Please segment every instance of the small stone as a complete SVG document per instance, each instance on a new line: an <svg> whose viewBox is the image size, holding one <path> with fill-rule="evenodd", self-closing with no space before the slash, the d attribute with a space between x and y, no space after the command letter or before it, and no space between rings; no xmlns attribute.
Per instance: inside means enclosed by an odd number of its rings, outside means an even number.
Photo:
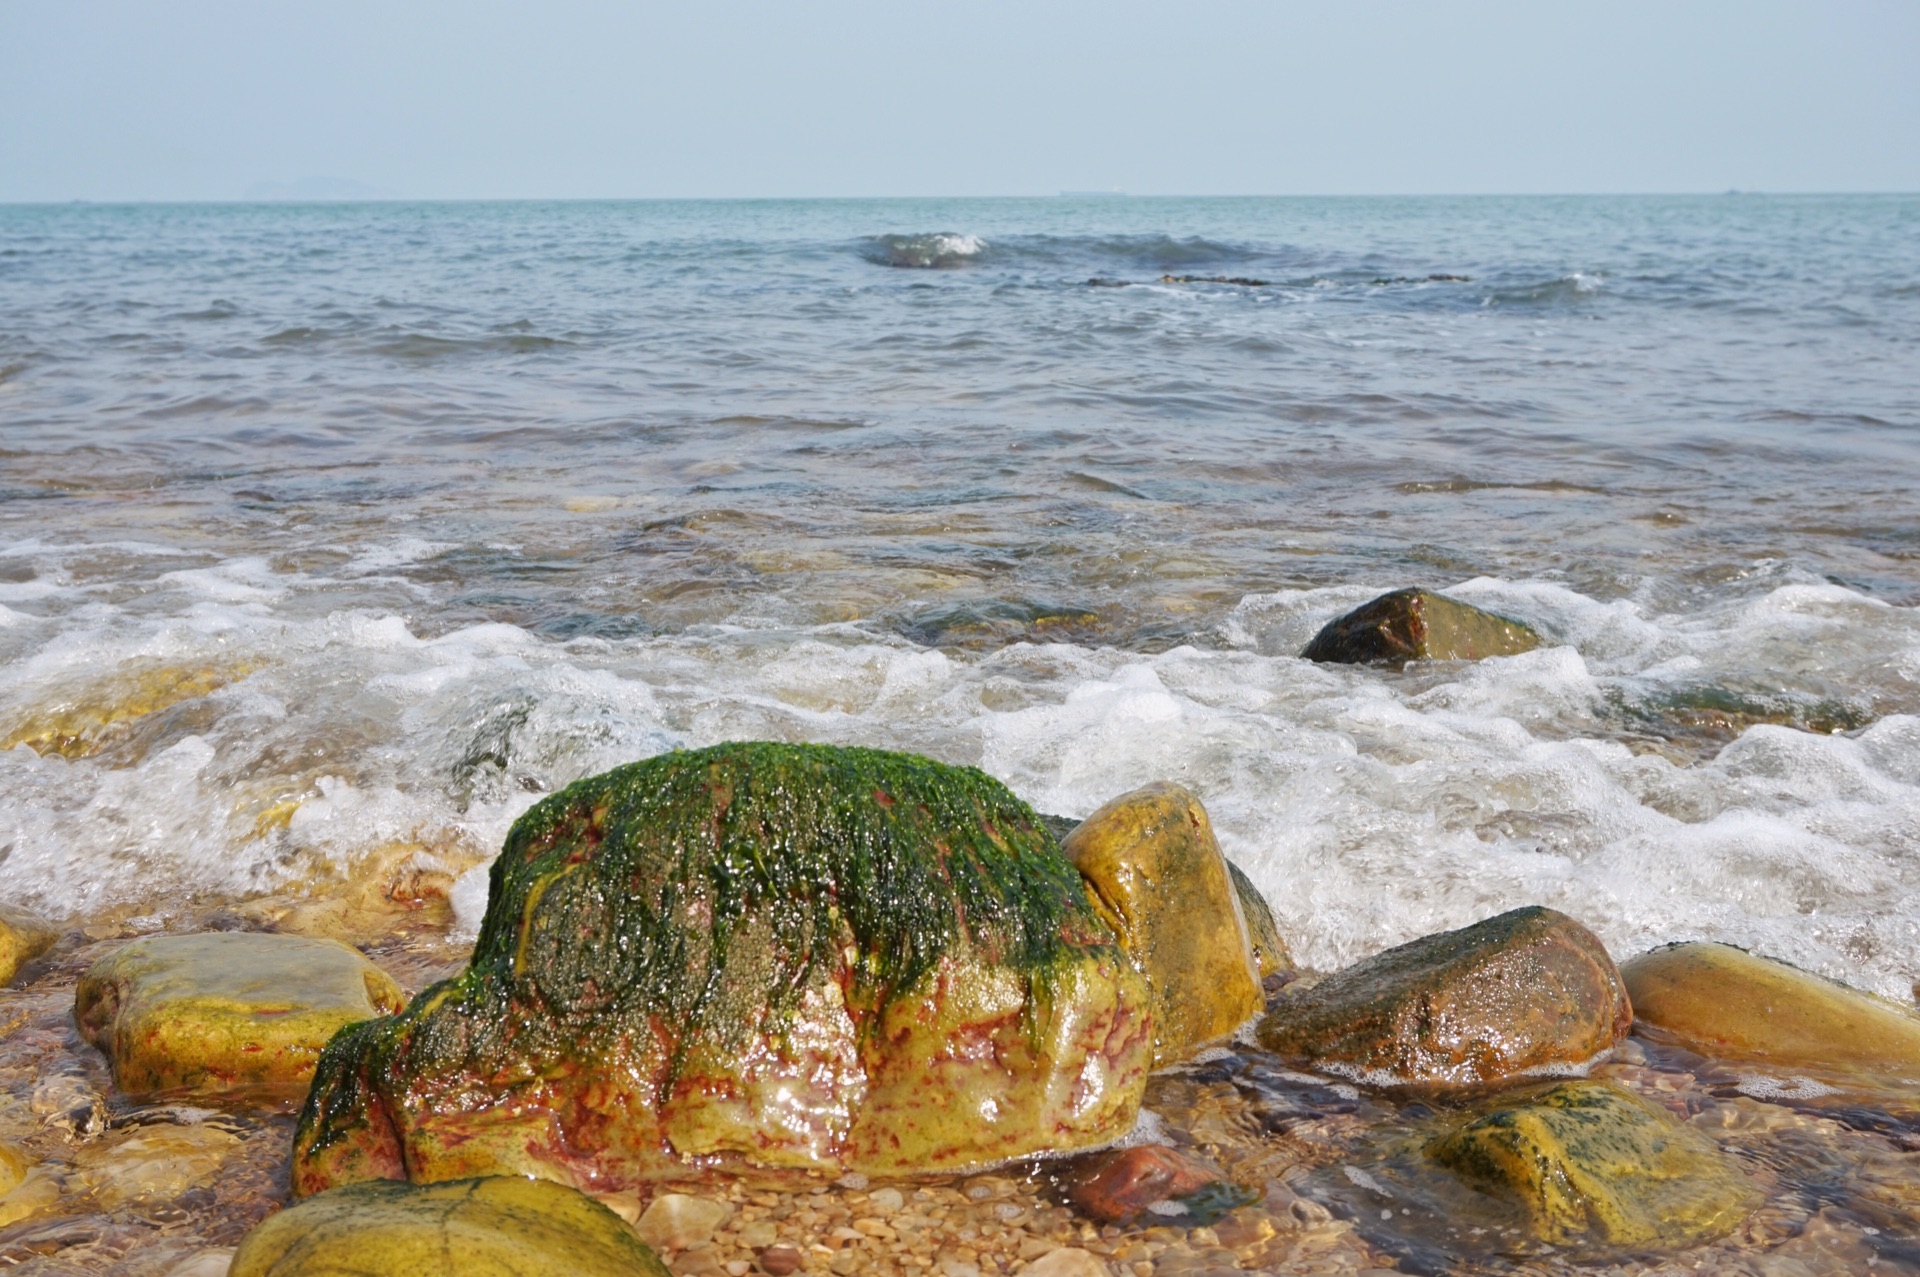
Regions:
<svg viewBox="0 0 1920 1277"><path fill-rule="evenodd" d="M804 1258L800 1250L790 1245L770 1245L760 1251L757 1258L758 1269L772 1277L785 1277L801 1269L804 1263Z"/></svg>
<svg viewBox="0 0 1920 1277"><path fill-rule="evenodd" d="M904 1205L904 1197L897 1188L884 1187L869 1193L868 1202L872 1207L883 1214L891 1215L901 1210Z"/></svg>
<svg viewBox="0 0 1920 1277"><path fill-rule="evenodd" d="M227 1277L230 1271L235 1250L230 1247L217 1247L200 1250L182 1260L166 1272L165 1277Z"/></svg>
<svg viewBox="0 0 1920 1277"><path fill-rule="evenodd" d="M1058 1248L1036 1260L1024 1271L1025 1277L1112 1277L1108 1267L1088 1251L1078 1248Z"/></svg>
<svg viewBox="0 0 1920 1277"><path fill-rule="evenodd" d="M0 1144L0 1196L10 1192L24 1182L33 1164L25 1152L12 1144Z"/></svg>
<svg viewBox="0 0 1920 1277"><path fill-rule="evenodd" d="M778 1240L778 1230L772 1222L764 1220L753 1220L742 1226L738 1234L740 1242L751 1249L757 1250L771 1246Z"/></svg>
<svg viewBox="0 0 1920 1277"><path fill-rule="evenodd" d="M101 1208L109 1211L128 1205L169 1201L190 1189L212 1181L241 1142L236 1136L210 1127L194 1125L138 1127L129 1138L89 1145L75 1155L74 1186L91 1195Z"/></svg>
<svg viewBox="0 0 1920 1277"><path fill-rule="evenodd" d="M669 1272L675 1277L709 1277L722 1271L722 1263L710 1247L703 1245L677 1255L668 1264Z"/></svg>
<svg viewBox="0 0 1920 1277"><path fill-rule="evenodd" d="M725 1203L708 1198L668 1192L653 1199L634 1226L640 1237L655 1249L671 1251L686 1250L711 1240L715 1232L731 1213L731 1208Z"/></svg>
<svg viewBox="0 0 1920 1277"><path fill-rule="evenodd" d="M31 1111L43 1117L45 1125L61 1129L71 1141L91 1139L105 1130L107 1121L105 1098L81 1078L66 1073L41 1079L36 1085L29 1103Z"/></svg>
<svg viewBox="0 0 1920 1277"><path fill-rule="evenodd" d="M745 1277L751 1270L753 1265L743 1260L733 1260L726 1262L723 1266L729 1277Z"/></svg>
<svg viewBox="0 0 1920 1277"><path fill-rule="evenodd" d="M551 1181L516 1177L494 1177L417 1186L395 1181L370 1181L315 1195L267 1219L244 1239L233 1259L230 1277L336 1277L340 1274L403 1274L407 1277L469 1277L476 1273L563 1273L571 1277L667 1277L668 1270L616 1215L582 1193Z"/></svg>
<svg viewBox="0 0 1920 1277"><path fill-rule="evenodd" d="M1190 1195L1222 1179L1218 1170L1165 1145L1142 1145L1103 1152L1079 1160L1064 1178L1066 1198L1079 1212L1100 1223L1120 1223L1135 1220L1157 1203Z"/></svg>
<svg viewBox="0 0 1920 1277"><path fill-rule="evenodd" d="M157 1091L239 1092L258 1099L293 1099L304 1095L321 1050L338 1029L401 1009L406 1001L396 982L354 950L339 942L255 932L147 936L96 962L76 988L75 1019L83 1035L109 1057L118 1087L133 1094Z"/></svg>
<svg viewBox="0 0 1920 1277"><path fill-rule="evenodd" d="M981 1277L981 1269L977 1263L955 1258L946 1258L938 1261L936 1270L944 1277Z"/></svg>
<svg viewBox="0 0 1920 1277"><path fill-rule="evenodd" d="M49 950L59 937L59 932L50 923L34 914L10 905L0 904L0 987L11 984L22 966Z"/></svg>

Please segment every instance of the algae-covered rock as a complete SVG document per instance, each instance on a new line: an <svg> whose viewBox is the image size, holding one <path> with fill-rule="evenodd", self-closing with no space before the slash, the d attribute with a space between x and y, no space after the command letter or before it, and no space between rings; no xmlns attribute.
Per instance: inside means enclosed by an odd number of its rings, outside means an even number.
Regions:
<svg viewBox="0 0 1920 1277"><path fill-rule="evenodd" d="M253 933L233 932L149 937L134 941L94 964L76 988L75 1019L83 1035L108 1056L119 1089L134 1093L162 1092L235 1093L260 1102L296 1098L305 1090L323 1046L343 1026L400 1009L406 1001L397 983L355 951L335 941Z"/></svg>
<svg viewBox="0 0 1920 1277"><path fill-rule="evenodd" d="M328 1191L270 1217L245 1238L234 1256L228 1277L575 1277L667 1277L668 1270L623 1220L579 1191L548 1181L496 1176L420 1187L387 1182L364 1183Z"/></svg>
<svg viewBox="0 0 1920 1277"><path fill-rule="evenodd" d="M1151 994L1156 1066L1179 1062L1199 1046L1226 1037L1263 1008L1260 974L1233 877L1198 798L1179 785L1160 781L1110 801L1077 827L1061 846L1092 890L1095 901L1147 982Z"/></svg>
<svg viewBox="0 0 1920 1277"><path fill-rule="evenodd" d="M7 904L0 904L0 987L11 984L23 965L49 950L58 938L59 933L50 923L27 911Z"/></svg>
<svg viewBox="0 0 1920 1277"><path fill-rule="evenodd" d="M1629 961L1620 969L1632 999L1637 1024L1708 1056L1776 1064L1785 1067L1861 1072L1920 1082L1920 1019L1905 1009L1867 993L1725 944L1694 942L1662 948Z"/></svg>
<svg viewBox="0 0 1920 1277"><path fill-rule="evenodd" d="M1270 904L1258 887L1238 865L1230 860L1226 863L1247 925L1259 974L1263 978L1295 970L1289 950L1279 932L1278 925Z"/></svg>
<svg viewBox="0 0 1920 1277"><path fill-rule="evenodd" d="M1044 1150L1086 1147L1125 1133L1136 1114L1152 1052L1146 989L1094 908L1077 873L1028 807L982 772L874 750L748 743L663 755L580 782L534 806L514 827L492 869L488 908L469 970L422 993L402 1015L349 1029L328 1047L296 1132L293 1185L302 1194L361 1179L409 1177L421 1183L495 1172L548 1176L604 1193L723 1171L892 1172L954 1170Z"/></svg>
<svg viewBox="0 0 1920 1277"><path fill-rule="evenodd" d="M1536 1238L1559 1246L1601 1242L1616 1247L1682 1247L1730 1232L1759 1205L1760 1193L1706 1137L1679 1124L1670 1114L1615 1085L1577 1080L1505 1105L1429 1143L1428 1155L1466 1178L1522 1205Z"/></svg>
<svg viewBox="0 0 1920 1277"><path fill-rule="evenodd" d="M1325 625L1301 654L1312 661L1358 664L1397 663L1421 660L1470 660L1523 653L1539 646L1540 636L1529 626L1430 591L1406 588L1381 596Z"/></svg>
<svg viewBox="0 0 1920 1277"><path fill-rule="evenodd" d="M1518 909L1456 931L1436 933L1365 959L1303 990L1287 989L1257 1028L1260 1044L1283 1056L1376 1085L1475 1086L1531 1074L1583 1066L1609 1050L1627 1033L1633 1015L1618 972L1599 940L1576 920L1538 906Z"/></svg>

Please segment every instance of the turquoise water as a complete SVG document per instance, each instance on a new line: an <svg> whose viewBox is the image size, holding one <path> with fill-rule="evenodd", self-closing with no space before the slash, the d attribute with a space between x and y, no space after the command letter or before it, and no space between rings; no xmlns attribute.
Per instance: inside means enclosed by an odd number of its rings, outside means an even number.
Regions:
<svg viewBox="0 0 1920 1277"><path fill-rule="evenodd" d="M59 912L137 905L162 924L173 896L261 892L404 838L478 858L539 792L656 749L747 736L862 742L984 765L1044 808L1072 815L1162 775L1196 788L1309 962L1326 965L1523 902L1553 903L1591 922L1620 956L1683 935L1734 939L1891 993L1920 969L1920 197L1126 200L0 207L0 728L30 746L0 753L0 889ZM1295 658L1317 625L1385 587L1439 585L1539 625L1554 643L1515 660L1394 672L1317 669ZM129 691L159 668L227 671L168 709L128 719ZM114 719L65 754L46 745L59 715Z"/></svg>

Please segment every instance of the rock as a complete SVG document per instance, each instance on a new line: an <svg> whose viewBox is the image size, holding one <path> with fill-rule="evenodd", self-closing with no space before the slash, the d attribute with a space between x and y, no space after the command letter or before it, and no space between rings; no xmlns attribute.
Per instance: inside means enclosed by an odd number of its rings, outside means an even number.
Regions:
<svg viewBox="0 0 1920 1277"><path fill-rule="evenodd" d="M93 1138L106 1129L108 1118L105 1097L82 1078L71 1074L53 1074L37 1081L29 1103L30 1111L42 1117L44 1125L61 1130L70 1141L83 1141Z"/></svg>
<svg viewBox="0 0 1920 1277"><path fill-rule="evenodd" d="M1227 865L1247 926L1259 974L1263 982L1269 977L1291 972L1295 969L1288 949L1278 930L1277 922L1268 901L1258 887L1236 864L1229 860Z"/></svg>
<svg viewBox="0 0 1920 1277"><path fill-rule="evenodd" d="M230 1247L212 1247L200 1250L188 1256L166 1271L165 1277L228 1277L235 1251Z"/></svg>
<svg viewBox="0 0 1920 1277"><path fill-rule="evenodd" d="M1561 1084L1515 1103L1509 1103L1429 1143L1428 1155L1466 1178L1522 1205L1536 1238L1558 1246L1597 1242L1617 1247L1683 1247L1726 1234L1747 1217L1761 1202L1757 1189L1727 1162L1710 1139L1677 1123L1667 1112L1610 1083L1580 1081Z"/></svg>
<svg viewBox="0 0 1920 1277"><path fill-rule="evenodd" d="M1082 822L1066 839L1061 848L1086 880L1101 911L1145 979L1151 994L1155 1067L1181 1062L1197 1047L1227 1037L1264 1007L1259 970L1230 869L1216 842L1206 812L1194 795L1177 784L1157 782L1110 801Z"/></svg>
<svg viewBox="0 0 1920 1277"><path fill-rule="evenodd" d="M640 1237L656 1250L682 1250L709 1241L717 1229L731 1214L731 1208L725 1203L709 1198L673 1193L656 1196L640 1216L635 1226Z"/></svg>
<svg viewBox="0 0 1920 1277"><path fill-rule="evenodd" d="M874 1174L954 1171L1044 1151L1109 1142L1133 1124L1152 1056L1147 992L1071 866L1025 805L982 773L882 751L757 743L662 755L576 784L538 804L516 823L493 867L487 912L469 970L422 993L403 1014L347 1030L327 1048L296 1132L292 1182L300 1195L360 1179L410 1177L422 1183L496 1172L569 1178L605 1193L730 1170Z"/></svg>
<svg viewBox="0 0 1920 1277"><path fill-rule="evenodd" d="M454 921L450 894L459 875L482 862L471 849L447 839L432 847L408 840L383 844L360 858L348 873L320 875L295 892L254 899L236 906L235 912L256 927L289 934L338 940L351 945L378 941L405 929L442 929Z"/></svg>
<svg viewBox="0 0 1920 1277"><path fill-rule="evenodd" d="M109 1211L133 1204L169 1202L188 1190L215 1179L228 1157L241 1147L239 1138L225 1131L202 1125L172 1126L137 1127L128 1138L88 1145L75 1154L75 1173L69 1186L90 1194L101 1209Z"/></svg>
<svg viewBox="0 0 1920 1277"><path fill-rule="evenodd" d="M1364 960L1297 992L1291 986L1278 997L1257 1030L1260 1044L1283 1057L1374 1085L1477 1086L1542 1072L1584 1066L1612 1048L1627 1033L1633 1015L1618 972L1599 940L1581 924L1555 911L1537 906L1518 909L1459 930L1430 935Z"/></svg>
<svg viewBox="0 0 1920 1277"><path fill-rule="evenodd" d="M1076 1163L1063 1178L1062 1185L1067 1201L1081 1213L1101 1224L1131 1223L1156 1207L1169 1218L1154 1221L1158 1223L1211 1222L1192 1219L1186 1210L1164 1210L1164 1203L1178 1203L1225 1181L1220 1170L1165 1145L1142 1145L1094 1153Z"/></svg>
<svg viewBox="0 0 1920 1277"><path fill-rule="evenodd" d="M1635 958L1621 968L1639 1027L1710 1057L1777 1064L1784 1067L1868 1073L1920 1083L1920 1020L1906 1009L1872 995L1728 945L1696 942L1669 946Z"/></svg>
<svg viewBox="0 0 1920 1277"><path fill-rule="evenodd" d="M760 1251L757 1257L758 1268L772 1277L785 1277L801 1269L805 1260L799 1249L789 1245L770 1245Z"/></svg>
<svg viewBox="0 0 1920 1277"><path fill-rule="evenodd" d="M1036 1259L1023 1270L1024 1277L1111 1277L1111 1271L1102 1261L1086 1250L1074 1247L1061 1247L1052 1250Z"/></svg>
<svg viewBox="0 0 1920 1277"><path fill-rule="evenodd" d="M869 1194L868 1203L872 1208L886 1215L892 1215L902 1210L905 1204L905 1198L899 1189L891 1187L882 1187Z"/></svg>
<svg viewBox="0 0 1920 1277"><path fill-rule="evenodd" d="M1325 625L1301 654L1307 660L1352 664L1395 663L1423 660L1471 660L1522 653L1540 646L1540 636L1526 625L1430 591L1404 589L1381 596Z"/></svg>
<svg viewBox="0 0 1920 1277"><path fill-rule="evenodd" d="M49 923L28 911L0 903L0 987L10 985L22 967L51 948L59 937L59 932Z"/></svg>
<svg viewBox="0 0 1920 1277"><path fill-rule="evenodd" d="M12 1144L0 1144L0 1195L8 1194L24 1182L33 1163L24 1151Z"/></svg>
<svg viewBox="0 0 1920 1277"><path fill-rule="evenodd" d="M261 1101L298 1097L306 1087L323 1045L343 1026L399 1009L406 1001L397 983L358 953L339 942L242 932L147 937L137 940L95 963L78 984L74 1016L83 1035L109 1057L119 1089L136 1094L154 1092L234 1093Z"/></svg>
<svg viewBox="0 0 1920 1277"><path fill-rule="evenodd" d="M471 1274L512 1274L518 1277L668 1277L667 1269L623 1221L585 1195L552 1181L497 1176L421 1187L385 1182L362 1183L321 1194L270 1217L244 1239L233 1258L229 1277L467 1277Z"/></svg>
<svg viewBox="0 0 1920 1277"><path fill-rule="evenodd" d="M29 1166L18 1183L0 1196L0 1228L4 1228L48 1211L59 1202L61 1195L61 1181L58 1175L44 1166Z"/></svg>
<svg viewBox="0 0 1920 1277"><path fill-rule="evenodd" d="M129 662L104 675L90 670L84 678L58 689L56 694L42 702L56 707L16 722L0 736L0 751L25 744L41 755L76 759L102 756L118 766L128 766L208 725L212 717L204 698L223 687L246 677L255 667L240 662L198 666Z"/></svg>

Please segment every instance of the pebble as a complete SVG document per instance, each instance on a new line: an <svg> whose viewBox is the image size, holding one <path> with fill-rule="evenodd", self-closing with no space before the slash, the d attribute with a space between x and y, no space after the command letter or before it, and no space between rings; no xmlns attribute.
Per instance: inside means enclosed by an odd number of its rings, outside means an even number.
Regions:
<svg viewBox="0 0 1920 1277"><path fill-rule="evenodd" d="M657 1196L641 1214L634 1226L641 1238L658 1251L681 1251L706 1243L732 1212L728 1204L710 1198L674 1193Z"/></svg>
<svg viewBox="0 0 1920 1277"><path fill-rule="evenodd" d="M1085 1249L1064 1247L1052 1250L1036 1260L1023 1270L1025 1277L1112 1277L1107 1265Z"/></svg>

